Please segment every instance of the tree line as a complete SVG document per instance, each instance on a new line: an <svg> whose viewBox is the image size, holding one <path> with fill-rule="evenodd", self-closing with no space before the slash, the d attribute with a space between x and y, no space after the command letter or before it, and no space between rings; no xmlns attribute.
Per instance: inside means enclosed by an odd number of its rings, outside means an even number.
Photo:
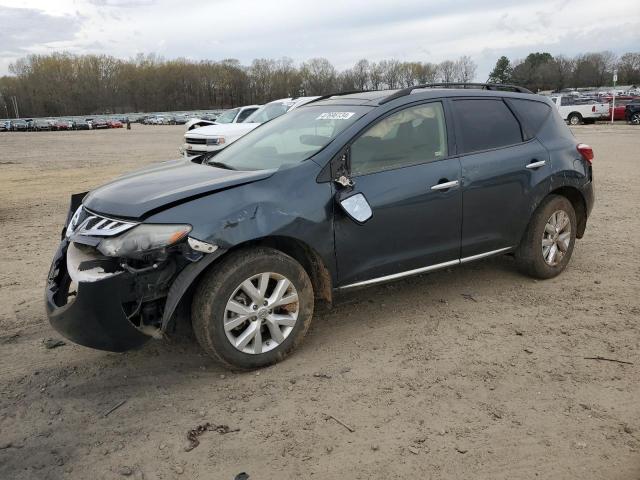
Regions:
<svg viewBox="0 0 640 480"><path fill-rule="evenodd" d="M571 58L561 55L553 56L547 52L530 53L526 58L512 62L505 56L500 57L489 77L489 81L499 83L509 83L524 86L535 92L543 90L553 90L557 91L568 88L612 86L614 71L618 73L617 85L640 85L640 53L636 52L625 53L619 57L609 51L580 54Z"/></svg>
<svg viewBox="0 0 640 480"><path fill-rule="evenodd" d="M247 104L259 104L278 98L303 95L319 95L342 91L400 88L424 83L443 82L472 82L476 77L477 66L468 55L438 63L424 62L404 62L392 59L375 62L362 59L349 68L339 71L326 58L314 58L297 65L289 58L272 59L260 58L245 66L235 59L193 61L181 58L166 60L153 54L139 55L131 59L120 59L106 55L77 55L63 52L44 55L31 55L19 60L10 66L11 75L0 77L0 117L14 117L16 103L21 117L80 115L105 113L144 112L227 108ZM498 60L488 80L497 83L509 83L524 86L534 91L562 89L568 87L598 87L612 84L613 70L618 70L618 84L640 84L640 53L627 53L619 57L610 52L585 53L571 58L537 51L523 59L512 61L504 56Z"/></svg>
<svg viewBox="0 0 640 480"><path fill-rule="evenodd" d="M15 116L13 97L22 117L79 115L103 113L144 112L227 108L248 104L260 104L278 98L305 95L321 95L334 92L405 87L422 83L442 82L470 82L476 75L476 64L467 56L439 63L419 62L402 62L394 59L371 62L363 58L349 68L339 72L326 58L313 58L297 66L290 58L270 59L255 59L248 65L243 65L236 59L194 61L185 59L166 60L155 55L139 55L132 59L125 60L106 55L76 55L68 53L54 53L46 55L31 55L20 60L10 66L11 75L0 77L0 116Z"/></svg>

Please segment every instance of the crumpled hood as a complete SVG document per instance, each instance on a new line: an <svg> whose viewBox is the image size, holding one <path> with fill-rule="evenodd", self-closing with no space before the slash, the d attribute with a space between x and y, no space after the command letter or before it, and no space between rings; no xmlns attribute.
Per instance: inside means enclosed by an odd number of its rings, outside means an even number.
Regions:
<svg viewBox="0 0 640 480"><path fill-rule="evenodd" d="M175 160L152 166L118 178L90 192L83 200L83 205L90 210L109 216L131 218L140 218L151 212L180 203L184 201L223 189L248 183L267 178L273 174L276 170L240 171L230 170L194 163L188 160Z"/></svg>
<svg viewBox="0 0 640 480"><path fill-rule="evenodd" d="M245 134L259 126L259 123L232 123L230 124L217 124L196 128L187 132L184 137L199 137L222 136L228 135L230 136L241 135Z"/></svg>

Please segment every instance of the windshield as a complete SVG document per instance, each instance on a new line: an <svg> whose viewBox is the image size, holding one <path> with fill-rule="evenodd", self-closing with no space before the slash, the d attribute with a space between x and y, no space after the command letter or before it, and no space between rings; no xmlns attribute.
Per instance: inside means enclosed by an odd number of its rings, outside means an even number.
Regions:
<svg viewBox="0 0 640 480"><path fill-rule="evenodd" d="M315 105L296 109L263 125L227 147L215 156L208 164L239 170L277 169L285 165L300 163L317 153L326 146L341 132L370 110L370 107L329 105Z"/></svg>
<svg viewBox="0 0 640 480"><path fill-rule="evenodd" d="M223 124L232 123L234 119L239 111L238 107L235 109L229 110L225 112L221 115L215 120L216 123Z"/></svg>
<svg viewBox="0 0 640 480"><path fill-rule="evenodd" d="M264 123L280 116L287 112L292 105L291 103L279 102L277 103L273 102L265 105L261 107L246 119L244 123Z"/></svg>

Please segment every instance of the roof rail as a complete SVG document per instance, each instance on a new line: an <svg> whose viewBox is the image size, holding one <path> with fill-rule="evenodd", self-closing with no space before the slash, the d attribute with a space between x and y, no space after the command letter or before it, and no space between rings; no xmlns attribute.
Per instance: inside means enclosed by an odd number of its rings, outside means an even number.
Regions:
<svg viewBox="0 0 640 480"><path fill-rule="evenodd" d="M330 98L334 96L347 95L366 92L368 90L352 90L354 91L335 92L333 93L320 96L317 98L309 102L305 105Z"/></svg>
<svg viewBox="0 0 640 480"><path fill-rule="evenodd" d="M507 84L485 83L447 83L433 83L418 85L401 89L383 99L378 103L381 105L401 97L411 94L413 90L427 88L466 88L501 91L511 91L519 93L532 94L534 93L523 87Z"/></svg>

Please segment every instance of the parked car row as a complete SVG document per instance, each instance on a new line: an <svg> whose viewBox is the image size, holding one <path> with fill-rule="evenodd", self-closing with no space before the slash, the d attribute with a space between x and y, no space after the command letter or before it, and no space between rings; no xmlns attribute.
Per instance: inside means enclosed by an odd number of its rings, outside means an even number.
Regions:
<svg viewBox="0 0 640 480"><path fill-rule="evenodd" d="M6 120L0 123L0 131L57 131L80 130L115 128L121 128L124 126L122 121L118 119L106 118L87 118L83 120L69 119L24 119Z"/></svg>
<svg viewBox="0 0 640 480"><path fill-rule="evenodd" d="M624 96L614 98L609 96L591 97L585 97L574 95L554 94L550 96L553 103L555 104L564 120L571 125L588 124L592 124L599 120L611 120L612 114L614 120L623 120L636 125L640 124L640 115L637 114L640 107L640 97Z"/></svg>
<svg viewBox="0 0 640 480"><path fill-rule="evenodd" d="M139 118L139 123L147 125L183 125L193 120L200 120L193 115L187 114L158 114L154 115L149 115ZM211 122L217 118L217 115L208 115L207 117Z"/></svg>

